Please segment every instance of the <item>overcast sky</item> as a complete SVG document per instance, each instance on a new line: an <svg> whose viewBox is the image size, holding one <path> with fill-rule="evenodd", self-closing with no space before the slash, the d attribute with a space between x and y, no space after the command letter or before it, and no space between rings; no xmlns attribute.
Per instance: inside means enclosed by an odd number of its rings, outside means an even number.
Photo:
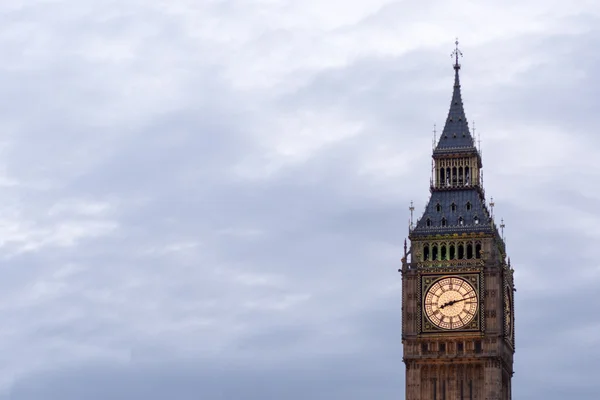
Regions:
<svg viewBox="0 0 600 400"><path fill-rule="evenodd" d="M13 0L0 3L0 397L19 400L178 399L396 400L405 398L400 328L400 261L412 199L420 215L428 198L433 124L444 125L453 86L452 53L457 35L463 52L461 82L467 116L481 134L486 195L495 199L495 216L505 218L507 247L516 271L516 357L513 393L515 399L597 399L600 388L600 271L597 246L600 239L600 137L600 4L598 0L439 1L346 0Z"/></svg>

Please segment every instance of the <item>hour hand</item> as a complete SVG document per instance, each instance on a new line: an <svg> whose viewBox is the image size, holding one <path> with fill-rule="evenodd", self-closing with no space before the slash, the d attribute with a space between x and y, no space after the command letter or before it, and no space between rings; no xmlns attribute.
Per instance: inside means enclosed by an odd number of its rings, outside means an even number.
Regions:
<svg viewBox="0 0 600 400"><path fill-rule="evenodd" d="M450 306L454 304L460 300L453 300L451 301L450 301L440 306L440 309L442 309L448 306Z"/></svg>
<svg viewBox="0 0 600 400"><path fill-rule="evenodd" d="M463 301L470 299L476 298L476 296L471 296L473 297L468 297L460 299L454 300L452 300L440 306L440 309L442 309L448 306L450 306L458 302Z"/></svg>

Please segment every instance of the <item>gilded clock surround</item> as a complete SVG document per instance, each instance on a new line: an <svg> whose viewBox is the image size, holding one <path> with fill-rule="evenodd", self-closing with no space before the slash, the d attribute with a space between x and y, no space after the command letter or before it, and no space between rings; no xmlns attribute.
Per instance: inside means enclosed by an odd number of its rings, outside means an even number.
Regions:
<svg viewBox="0 0 600 400"><path fill-rule="evenodd" d="M514 349L514 324L513 309L514 311L513 292L512 285L507 282L504 286L503 306L504 312L504 335L506 339L511 345Z"/></svg>
<svg viewBox="0 0 600 400"><path fill-rule="evenodd" d="M423 295L421 308L422 328L423 333L432 332L455 331L459 330L466 331L476 331L480 329L480 274L457 274L453 275L437 274L427 274L422 276L421 282ZM437 315L443 316L442 321ZM466 298L470 296L475 298Z"/></svg>

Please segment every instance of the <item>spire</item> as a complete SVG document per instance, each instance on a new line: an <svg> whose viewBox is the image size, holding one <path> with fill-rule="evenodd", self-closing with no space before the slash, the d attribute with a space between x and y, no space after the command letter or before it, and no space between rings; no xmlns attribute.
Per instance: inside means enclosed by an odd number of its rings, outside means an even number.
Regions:
<svg viewBox="0 0 600 400"><path fill-rule="evenodd" d="M458 47L458 40L455 41L456 47L451 55L455 60L453 67L455 71L455 78L452 98L448 114L445 125L437 145L436 151L442 151L447 149L462 148L471 150L475 148L474 141L470 133L463 105L461 94L459 73L461 66L459 62L459 56L462 57L462 53Z"/></svg>
<svg viewBox="0 0 600 400"><path fill-rule="evenodd" d="M457 46L452 55L455 78L452 98L447 118L443 130L437 131L437 144L433 152L433 174L431 186L431 196L421 218L417 219L409 235L411 239L419 237L430 237L434 235L481 233L493 236L496 232L495 224L485 201L485 195L482 184L482 163L481 158L469 129L462 101L459 75L461 67L458 59L463 55ZM456 156L461 163L449 162ZM491 209L493 214L493 203Z"/></svg>

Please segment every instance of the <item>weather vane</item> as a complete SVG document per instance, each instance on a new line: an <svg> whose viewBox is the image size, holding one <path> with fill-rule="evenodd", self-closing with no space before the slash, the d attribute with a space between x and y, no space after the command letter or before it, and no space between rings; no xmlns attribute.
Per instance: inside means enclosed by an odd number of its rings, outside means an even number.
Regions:
<svg viewBox="0 0 600 400"><path fill-rule="evenodd" d="M411 216L410 217L410 228L412 231L413 227L413 213L415 209L415 207L413 205L413 201L411 200L410 206L409 208Z"/></svg>
<svg viewBox="0 0 600 400"><path fill-rule="evenodd" d="M502 240L505 240L504 235L504 230L505 226L503 218L501 220L501 226L500 224L501 232Z"/></svg>
<svg viewBox="0 0 600 400"><path fill-rule="evenodd" d="M489 205L490 205L491 209L491 216L493 220L494 217L494 212L493 214L495 204L493 198L494 197L491 197L491 201Z"/></svg>
<svg viewBox="0 0 600 400"><path fill-rule="evenodd" d="M454 57L455 59L455 68L460 68L460 65L458 61L460 55L461 58L463 55L458 46L459 43L458 38L456 38L455 45L456 46L454 51L452 52L451 57Z"/></svg>

